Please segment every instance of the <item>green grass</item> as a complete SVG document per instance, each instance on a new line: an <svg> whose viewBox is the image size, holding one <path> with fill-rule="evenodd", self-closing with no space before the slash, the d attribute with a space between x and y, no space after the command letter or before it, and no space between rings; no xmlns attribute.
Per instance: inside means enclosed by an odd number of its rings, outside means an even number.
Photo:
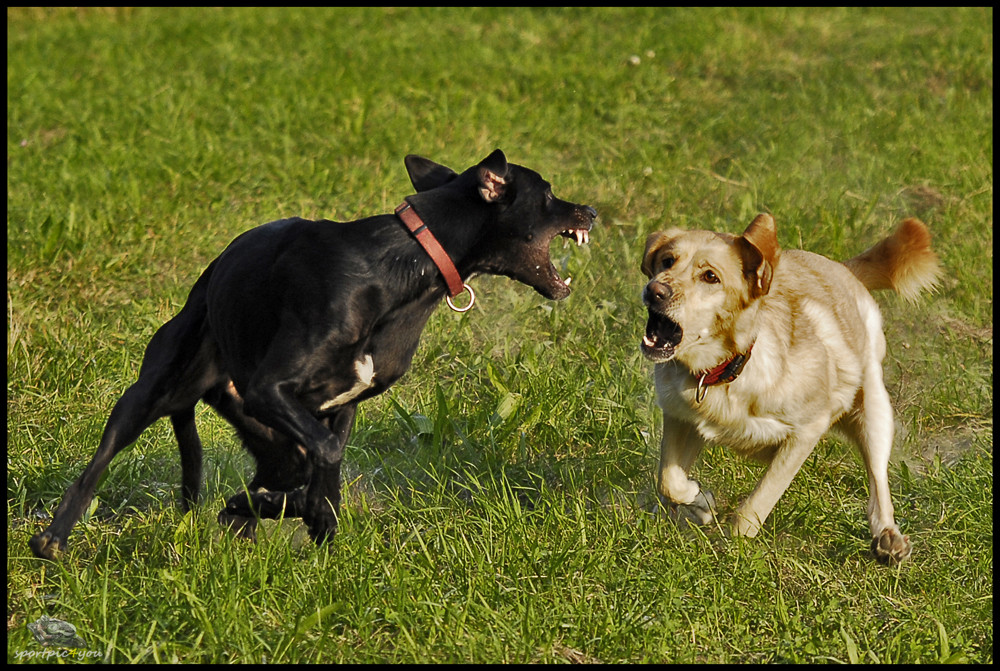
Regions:
<svg viewBox="0 0 1000 671"><path fill-rule="evenodd" d="M7 565L8 661L41 650L25 626L45 614L74 624L96 658L114 662L568 662L993 661L992 228L993 48L992 9L552 9L8 10L8 376ZM401 157L416 152L462 169L497 148L549 178L559 196L595 206L601 215L590 247L552 246L576 291L555 304L506 279L477 278L478 307L462 317L442 308L432 317L409 375L382 397L363 403L347 454L343 521L331 551L316 551L293 521L270 525L256 546L230 538L214 522L221 503L252 471L229 427L205 409L197 417L206 449L205 503L186 517L179 510L179 465L168 423L159 422L113 463L91 515L76 528L60 564L31 559L26 544L95 450L110 407L135 376L149 336L180 308L198 272L238 233L259 223L291 215L345 219L389 210L410 192ZM867 558L866 483L860 461L835 438L821 442L755 541L725 541L718 533L682 534L654 513L652 494L659 426L648 365L637 353L643 318L639 259L646 234L669 225L739 231L763 209L776 215L781 243L845 259L914 214L928 223L948 274L940 292L914 306L880 295L888 333L887 382L897 410L898 438L890 476L900 524L915 542L913 562L895 571ZM761 470L718 448L709 448L695 470L726 510L752 489Z"/></svg>

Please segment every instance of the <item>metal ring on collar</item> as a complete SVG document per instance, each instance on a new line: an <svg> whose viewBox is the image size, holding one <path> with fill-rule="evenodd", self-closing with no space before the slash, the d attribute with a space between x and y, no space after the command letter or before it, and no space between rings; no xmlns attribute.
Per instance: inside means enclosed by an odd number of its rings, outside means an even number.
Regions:
<svg viewBox="0 0 1000 671"><path fill-rule="evenodd" d="M456 307L452 300L451 296L446 296L446 301L449 307L454 311L461 313L466 312L472 308L475 301L475 295L471 287L467 284L463 282L463 287L470 295L470 301L465 307Z"/></svg>

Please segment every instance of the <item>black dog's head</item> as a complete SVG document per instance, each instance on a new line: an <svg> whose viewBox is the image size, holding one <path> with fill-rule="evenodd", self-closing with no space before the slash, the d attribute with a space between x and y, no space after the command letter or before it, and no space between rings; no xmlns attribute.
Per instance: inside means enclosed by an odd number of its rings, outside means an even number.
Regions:
<svg viewBox="0 0 1000 671"><path fill-rule="evenodd" d="M505 155L498 149L481 162L461 174L423 157L409 155L404 160L412 184L419 193L447 190L462 198L449 200L449 217L459 216L476 238L466 264L468 270L507 276L527 284L549 299L563 299L570 293L569 283L563 280L550 260L549 245L557 235L575 239L578 244L586 244L597 213L593 208L554 198L550 184L534 171L507 162ZM428 209L434 209L436 204L425 198Z"/></svg>

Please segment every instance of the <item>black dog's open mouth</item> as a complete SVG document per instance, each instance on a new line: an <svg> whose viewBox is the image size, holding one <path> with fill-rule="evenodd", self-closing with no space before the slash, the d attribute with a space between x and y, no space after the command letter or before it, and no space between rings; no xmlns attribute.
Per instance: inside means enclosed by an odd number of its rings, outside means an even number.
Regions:
<svg viewBox="0 0 1000 671"><path fill-rule="evenodd" d="M560 233L559 235L576 241L577 246L581 246L589 243L590 238L589 233L589 228L576 228L574 229L569 229ZM564 280L559 280L566 286L570 285L572 278L568 277ZM558 272L556 272L556 276L558 277Z"/></svg>
<svg viewBox="0 0 1000 671"><path fill-rule="evenodd" d="M543 295L550 299L562 299L569 295L572 278L568 276L564 281L551 261L550 251L546 248L544 252L547 261L548 271L548 279L540 284L530 283ZM575 241L578 246L589 244L589 237L590 225L582 227L569 228L558 233L558 235ZM536 266L536 272L542 271L540 267Z"/></svg>
<svg viewBox="0 0 1000 671"><path fill-rule="evenodd" d="M646 358L656 363L660 363L670 360L674 355L682 337L682 329L678 324L665 315L649 311L649 315L644 336L641 345L641 351Z"/></svg>

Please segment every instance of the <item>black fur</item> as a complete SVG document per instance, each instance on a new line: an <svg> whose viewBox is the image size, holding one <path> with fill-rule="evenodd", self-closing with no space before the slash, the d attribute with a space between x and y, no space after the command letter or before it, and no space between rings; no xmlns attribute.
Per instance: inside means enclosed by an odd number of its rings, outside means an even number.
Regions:
<svg viewBox="0 0 1000 671"><path fill-rule="evenodd" d="M234 426L259 466L248 491L231 497L219 520L247 524L251 534L254 516L299 515L318 544L334 537L340 500L340 468L345 444L352 429L357 403L384 391L408 370L426 321L447 290L433 262L395 215L385 214L345 223L288 219L259 226L237 237L197 280L183 309L154 335L147 348L138 379L115 404L94 458L68 490L49 527L29 540L36 557L52 558L65 547L68 535L92 500L98 481L115 455L132 443L156 419L169 415L178 441L182 465L182 493L185 510L197 501L200 491L202 448L194 422L194 406L202 399ZM408 200L452 258L463 280L480 273L504 275L528 284L548 298L563 299L570 291L550 263L548 246L553 237L591 229L596 213L592 208L555 199L538 173L510 163L499 150L461 174L424 158L409 155L404 162L417 193Z"/></svg>

